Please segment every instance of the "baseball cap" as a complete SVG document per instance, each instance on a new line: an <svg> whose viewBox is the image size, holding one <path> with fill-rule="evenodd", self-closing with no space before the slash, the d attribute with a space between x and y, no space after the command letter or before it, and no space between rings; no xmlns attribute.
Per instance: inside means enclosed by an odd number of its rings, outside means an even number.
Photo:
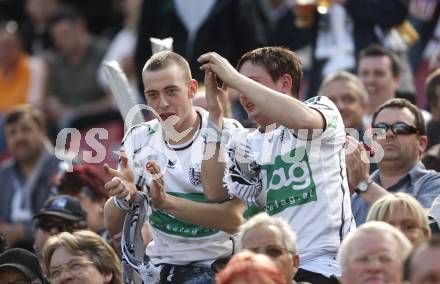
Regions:
<svg viewBox="0 0 440 284"><path fill-rule="evenodd" d="M44 277L41 268L40 264L36 255L24 249L20 248L13 248L6 251L0 255L0 270L3 268L10 267L15 268L19 270L25 274L30 280L40 279L44 284Z"/></svg>
<svg viewBox="0 0 440 284"><path fill-rule="evenodd" d="M77 221L86 220L87 216L87 212L82 207L79 200L73 197L66 195L57 195L48 198L44 204L43 208L40 209L38 213L34 215L34 219L37 218L47 216L54 216L63 218L72 221Z"/></svg>

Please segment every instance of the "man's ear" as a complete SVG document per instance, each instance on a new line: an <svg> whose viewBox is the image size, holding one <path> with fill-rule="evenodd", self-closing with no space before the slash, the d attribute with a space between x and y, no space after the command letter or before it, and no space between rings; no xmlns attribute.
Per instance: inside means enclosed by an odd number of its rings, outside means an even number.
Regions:
<svg viewBox="0 0 440 284"><path fill-rule="evenodd" d="M191 99L195 97L197 93L198 89L198 84L197 80L193 79L191 79L189 83L189 90L188 95L190 99L191 97Z"/></svg>
<svg viewBox="0 0 440 284"><path fill-rule="evenodd" d="M297 254L293 255L292 253L293 265L294 267L298 269L299 268L300 260L299 255Z"/></svg>
<svg viewBox="0 0 440 284"><path fill-rule="evenodd" d="M283 74L279 80L281 83L281 92L285 94L291 94L292 85L293 83L293 79L291 75L287 74Z"/></svg>
<svg viewBox="0 0 440 284"><path fill-rule="evenodd" d="M111 282L113 278L113 273L111 272L109 273L107 273L103 275L104 277L104 283L111 283Z"/></svg>
<svg viewBox="0 0 440 284"><path fill-rule="evenodd" d="M421 135L421 137L420 135L418 139L419 141L419 148L420 154L424 152L426 150L428 143L428 139L426 135Z"/></svg>

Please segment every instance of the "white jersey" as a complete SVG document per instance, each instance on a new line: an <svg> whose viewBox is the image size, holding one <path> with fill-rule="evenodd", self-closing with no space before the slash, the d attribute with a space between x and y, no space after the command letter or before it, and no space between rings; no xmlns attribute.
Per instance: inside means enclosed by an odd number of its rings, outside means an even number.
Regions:
<svg viewBox="0 0 440 284"><path fill-rule="evenodd" d="M230 194L240 198L249 206L245 214L249 217L264 209L268 214L280 217L287 221L297 234L297 245L301 268L328 276L341 274L336 259L336 255L342 240L355 225L351 210L350 201L345 165L345 133L342 119L334 104L326 97L315 97L305 102L308 106L319 111L325 120L325 129L315 132L314 139L307 139L307 133L300 131L296 134L283 126L262 133L258 130L233 136L228 149L228 173L225 178Z"/></svg>
<svg viewBox="0 0 440 284"><path fill-rule="evenodd" d="M155 160L159 165L164 176L165 189L168 194L198 202L209 202L204 195L201 180L201 167L204 143L201 129L206 128L208 117L208 112L196 107L197 114L200 118L201 123L197 132L191 140L183 145L170 145L166 142L162 127L157 119L131 128L124 139L123 146L127 153L130 166L134 169L137 188L148 189L151 183L151 175L146 172L146 163L150 160ZM147 246L146 252L153 264L168 264L183 265L197 263L201 265L208 265L218 258L232 254L233 244L229 235L225 232L187 223L167 213L153 208L149 205L148 216L153 237L153 241ZM240 123L230 119L224 119L224 129L241 127Z"/></svg>

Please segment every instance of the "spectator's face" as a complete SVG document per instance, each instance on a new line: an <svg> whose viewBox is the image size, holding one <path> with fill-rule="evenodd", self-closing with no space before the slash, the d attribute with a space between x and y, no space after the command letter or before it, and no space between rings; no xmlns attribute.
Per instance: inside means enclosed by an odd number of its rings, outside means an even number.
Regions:
<svg viewBox="0 0 440 284"><path fill-rule="evenodd" d="M14 70L17 66L18 62L21 52L21 48L19 39L17 34L13 33L6 32L6 30L1 29L0 32L0 69L9 70L9 71Z"/></svg>
<svg viewBox="0 0 440 284"><path fill-rule="evenodd" d="M81 193L79 196L80 203L87 213L87 225L89 229L97 233L104 228L104 219L103 210L104 204L101 204L101 202L97 201L95 201L84 193ZM105 201L104 199L102 203L104 203Z"/></svg>
<svg viewBox="0 0 440 284"><path fill-rule="evenodd" d="M163 121L173 124L173 120L177 117L179 118L178 122L173 127L180 132L185 130L193 126L191 121L192 107L192 99L195 95L197 91L197 82L194 80L186 81L183 75L183 72L177 65L173 64L166 68L155 71L145 71L143 75L143 80L145 89L144 94L148 104L150 106L158 113Z"/></svg>
<svg viewBox="0 0 440 284"><path fill-rule="evenodd" d="M80 44L80 39L83 33L85 33L83 26L81 22L72 22L67 20L63 20L54 24L51 28L51 35L53 39L54 43L56 47L64 56L68 57L75 54Z"/></svg>
<svg viewBox="0 0 440 284"><path fill-rule="evenodd" d="M44 133L32 119L28 115L24 115L16 122L5 125L5 134L7 146L9 151L16 160L20 162L32 161L39 157L43 147L43 143L45 138Z"/></svg>
<svg viewBox="0 0 440 284"><path fill-rule="evenodd" d="M283 273L287 283L291 282L297 270L299 262L298 258L292 253L287 251L287 249L284 244L282 233L277 227L273 226L260 225L249 230L243 238L243 249L247 249L257 253L264 254L271 258L277 266Z"/></svg>
<svg viewBox="0 0 440 284"><path fill-rule="evenodd" d="M403 206L397 206L389 215L384 218L384 221L392 225L400 230L411 242L415 246L424 241L428 238L428 231L420 226L417 221L415 217L408 212Z"/></svg>
<svg viewBox="0 0 440 284"><path fill-rule="evenodd" d="M394 77L392 73L392 63L390 59L386 56L369 56L361 59L359 63L358 71L358 75L361 80L366 88L369 95L369 100L373 100L381 104L386 101L394 97L399 84L399 79Z"/></svg>
<svg viewBox="0 0 440 284"><path fill-rule="evenodd" d="M383 160L378 163L379 167L385 163L392 163L399 162L400 165L404 167L413 167L418 160L421 154L427 146L427 140L426 136L420 136L416 134L406 134L408 135L401 134L395 135L389 128L386 133L386 139L374 139L382 148L384 152ZM385 108L376 117L373 127L378 124L381 123L392 125L397 122L402 122L410 126L415 127L415 116L406 108L401 109L395 108Z"/></svg>
<svg viewBox="0 0 440 284"><path fill-rule="evenodd" d="M56 0L27 0L26 3L26 11L28 15L31 19L37 23L42 23L40 22L46 23L52 15L56 9L58 1Z"/></svg>
<svg viewBox="0 0 440 284"><path fill-rule="evenodd" d="M438 247L433 248L425 249L417 253L414 256L411 262L411 271L410 282L420 284L440 284L440 267L439 263L440 257L440 248Z"/></svg>
<svg viewBox="0 0 440 284"><path fill-rule="evenodd" d="M365 112L366 103L365 103L358 94L358 92L354 83L344 80L335 80L326 85L323 89L323 95L329 97L335 104L340 112L344 122L345 127L350 128L357 128L362 125L362 118Z"/></svg>
<svg viewBox="0 0 440 284"><path fill-rule="evenodd" d="M374 234L365 234L355 239L349 248L348 255L347 266L343 272L341 278L342 284L398 284L402 283L403 262L399 256L399 247L396 240L388 233L378 233Z"/></svg>
<svg viewBox="0 0 440 284"><path fill-rule="evenodd" d="M6 283L22 283L18 281L23 281L23 283L29 283L30 279L21 271L15 268L11 267L6 267L1 269L0 270L0 280L3 284L3 280ZM31 282L37 284L41 284L41 280L35 280L35 282Z"/></svg>
<svg viewBox="0 0 440 284"><path fill-rule="evenodd" d="M281 80L274 82L267 71L263 67L259 65L254 64L247 60L241 67L239 71L240 73L249 78L271 89L278 91L282 91L282 84ZM257 123L262 126L266 126L272 123L262 111L248 99L244 96L240 94L239 99L241 104L248 115L249 119Z"/></svg>
<svg viewBox="0 0 440 284"><path fill-rule="evenodd" d="M112 277L112 273L105 275L101 274L87 255L73 255L62 246L56 249L52 255L49 266L49 277L51 281L51 284L70 283L85 284L99 284L110 283Z"/></svg>
<svg viewBox="0 0 440 284"><path fill-rule="evenodd" d="M57 234L61 232L53 225L59 222L63 222L63 220L61 219L54 219L52 220L46 217L47 218L41 217L40 217L35 220L34 225L33 235L34 237L34 242L33 247L35 252L40 259L42 259L42 250L44 245L46 241L49 237Z"/></svg>

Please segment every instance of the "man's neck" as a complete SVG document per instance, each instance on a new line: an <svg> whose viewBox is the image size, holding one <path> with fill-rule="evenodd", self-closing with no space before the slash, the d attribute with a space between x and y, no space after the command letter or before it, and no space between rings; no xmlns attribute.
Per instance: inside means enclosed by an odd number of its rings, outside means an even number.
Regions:
<svg viewBox="0 0 440 284"><path fill-rule="evenodd" d="M384 188L388 188L392 186L398 182L401 178L408 174L409 171L415 166L417 162L409 166L402 163L396 162L391 162L383 161L379 163L378 162L379 175L381 183L381 184Z"/></svg>
<svg viewBox="0 0 440 284"><path fill-rule="evenodd" d="M198 131L200 122L196 111L195 110L191 112L191 113L186 120L182 123L180 127L174 129L179 133L183 133L189 129L191 130L185 135L186 136L180 137L178 134L175 141L173 138L174 138L175 135L167 135L173 137L169 139L169 143L172 145L176 145L185 143L191 140L197 131Z"/></svg>
<svg viewBox="0 0 440 284"><path fill-rule="evenodd" d="M395 97L395 95L390 95L386 97L382 98L383 97L377 98L374 97L376 96L371 96L370 94L367 109L367 113L371 115L377 110L379 106L380 106L384 103L389 99L391 99Z"/></svg>
<svg viewBox="0 0 440 284"><path fill-rule="evenodd" d="M21 162L18 163L21 173L26 180L30 175L31 175L37 164L41 155L41 154L36 157L32 159Z"/></svg>

